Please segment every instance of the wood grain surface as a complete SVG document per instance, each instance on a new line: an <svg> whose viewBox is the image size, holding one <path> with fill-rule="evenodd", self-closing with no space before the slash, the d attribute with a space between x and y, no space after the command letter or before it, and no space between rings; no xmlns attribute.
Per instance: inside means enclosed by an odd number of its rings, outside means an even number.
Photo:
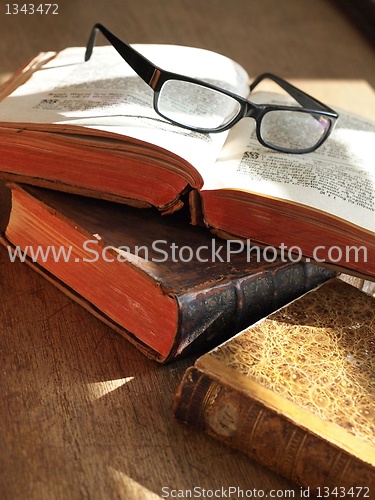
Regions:
<svg viewBox="0 0 375 500"><path fill-rule="evenodd" d="M148 360L127 342L73 302L21 262L11 263L6 249L1 247L0 252L0 416L0 499L146 499L171 497L172 490L191 490L195 487L215 491L231 486L246 491L292 490L299 499L301 489L239 453L172 420L172 403L174 394L186 368L194 363L193 356L163 367ZM331 101L356 108L348 97L358 79L375 85L375 61L373 47L336 5L324 0L233 0L172 0L110 1L60 0L58 15L6 15L4 2L0 6L0 78L4 79L21 64L40 51L85 45L93 23L99 21L128 42L186 44L216 50L237 60L254 76L266 70L313 85L316 80L329 81ZM4 229L9 208L9 192L1 185L0 224ZM316 92L325 94L324 86L319 85Z"/></svg>

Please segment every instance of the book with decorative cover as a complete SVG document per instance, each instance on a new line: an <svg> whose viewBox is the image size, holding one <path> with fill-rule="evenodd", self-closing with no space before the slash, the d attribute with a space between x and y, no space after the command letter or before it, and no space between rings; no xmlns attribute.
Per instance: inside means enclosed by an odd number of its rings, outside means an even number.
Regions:
<svg viewBox="0 0 375 500"><path fill-rule="evenodd" d="M239 450L284 476L322 496L335 490L344 497L373 498L375 492L375 298L336 278L330 280L256 323L218 347L198 358L194 366L187 370L176 395L174 413L176 418Z"/></svg>

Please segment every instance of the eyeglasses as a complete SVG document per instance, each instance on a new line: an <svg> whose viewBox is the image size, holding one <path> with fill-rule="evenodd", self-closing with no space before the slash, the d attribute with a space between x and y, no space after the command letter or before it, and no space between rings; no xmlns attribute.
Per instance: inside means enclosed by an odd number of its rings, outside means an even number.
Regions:
<svg viewBox="0 0 375 500"><path fill-rule="evenodd" d="M227 130L243 118L250 117L255 120L257 140L265 147L288 153L307 153L316 150L328 137L332 131L338 118L338 114L327 106L279 77L269 73L265 73L256 78L249 86L250 92L264 79L270 79L286 91L300 106L254 103L232 92L200 80L164 70L155 65L137 51L119 39L100 23L94 25L86 48L85 62L91 57L98 30L102 33L122 57L131 67L154 91L153 105L157 114L172 123L187 129L203 133L215 133Z"/></svg>

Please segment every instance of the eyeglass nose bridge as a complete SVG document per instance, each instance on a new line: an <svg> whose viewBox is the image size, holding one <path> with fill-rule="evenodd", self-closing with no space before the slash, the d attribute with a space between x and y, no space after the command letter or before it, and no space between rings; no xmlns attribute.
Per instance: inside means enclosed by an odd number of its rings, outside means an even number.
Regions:
<svg viewBox="0 0 375 500"><path fill-rule="evenodd" d="M263 106L258 105L249 101L246 101L243 113L243 118L248 117L253 118L256 122L263 115L264 111Z"/></svg>

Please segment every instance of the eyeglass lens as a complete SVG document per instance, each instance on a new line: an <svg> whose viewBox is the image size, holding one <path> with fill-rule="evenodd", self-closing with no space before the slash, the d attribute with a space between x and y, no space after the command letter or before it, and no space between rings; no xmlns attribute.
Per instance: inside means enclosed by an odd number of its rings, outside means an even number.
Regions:
<svg viewBox="0 0 375 500"><path fill-rule="evenodd" d="M312 114L296 110L292 111L284 110L275 110L266 113L263 117L261 124L260 133L264 142L270 146L290 150L299 151L312 148L318 144L328 131L330 126L330 122L328 118L318 114Z"/></svg>
<svg viewBox="0 0 375 500"><path fill-rule="evenodd" d="M167 80L162 87L158 99L158 111L165 117L182 125L194 128L205 129L214 129L222 127L230 123L240 110L240 104L236 100L225 94L197 84L185 81L175 80Z"/></svg>

